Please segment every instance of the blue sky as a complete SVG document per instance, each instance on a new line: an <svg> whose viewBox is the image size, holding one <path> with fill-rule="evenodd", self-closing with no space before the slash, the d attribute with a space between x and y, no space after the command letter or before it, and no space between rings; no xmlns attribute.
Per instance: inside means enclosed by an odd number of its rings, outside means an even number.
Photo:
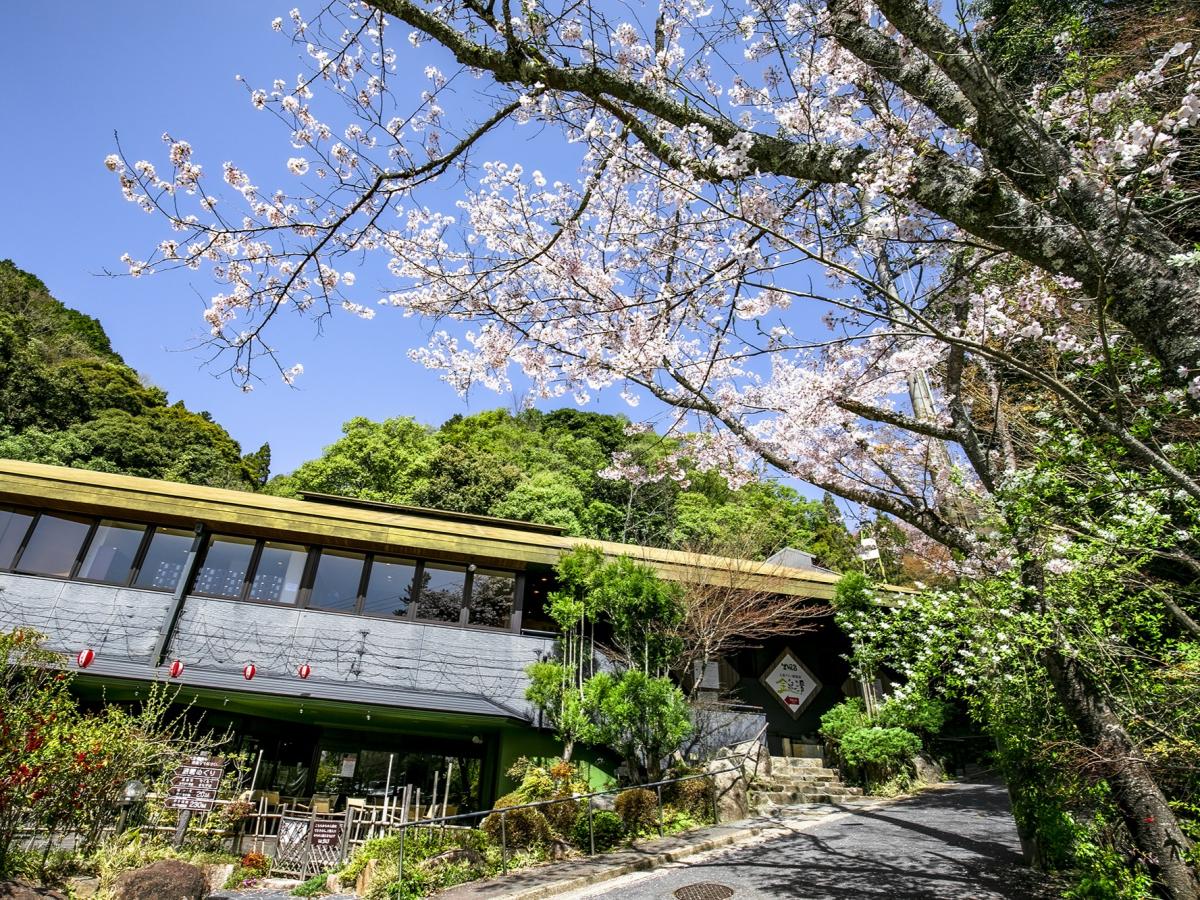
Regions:
<svg viewBox="0 0 1200 900"><path fill-rule="evenodd" d="M142 257L169 232L162 223L124 202L102 159L115 149L114 130L131 159L163 160L162 132L189 140L207 169L216 171L226 158L240 163L264 186L284 182L289 146L286 135L272 120L251 108L237 74L257 86L301 71L297 50L268 27L276 15L286 16L291 4L216 0L197 6L114 0L93 4L60 1L8 6L3 19L12 40L0 60L6 140L0 142L4 216L0 220L0 254L40 277L61 301L99 318L126 362L193 409L208 409L249 451L270 440L276 473L289 470L337 438L341 423L355 414L376 418L405 414L435 425L455 413L512 405L509 398L483 391L463 401L433 373L407 361L404 351L425 341L422 324L393 313L367 323L344 314L326 322L321 337L310 323L295 322L275 336L286 348L285 360L300 359L307 370L295 390L272 378L248 395L217 376L221 366L205 367L206 353L195 347L204 330L200 315L213 288L204 271L159 274L137 280L102 277L103 270L123 271L121 253ZM432 53L423 49L421 67Z"/></svg>
<svg viewBox="0 0 1200 900"><path fill-rule="evenodd" d="M115 131L129 159L147 158L165 166L164 131L193 143L197 160L213 173L225 159L236 161L265 189L286 183L285 161L292 152L285 132L273 119L252 109L238 74L253 86L268 86L274 77L292 80L301 69L300 50L269 29L272 18L286 15L292 3L216 0L197 6L114 0L96 4L54 1L10 6L4 20L12 40L0 60L7 139L0 143L4 217L0 220L0 254L42 278L61 301L99 318L126 362L192 409L207 409L248 451L271 442L274 472L286 472L337 438L341 423L356 414L378 419L403 414L434 425L454 414L512 405L513 399L482 390L463 401L433 373L408 361L404 351L424 343L426 324L384 310L372 323L341 314L326 322L321 336L310 322L292 321L274 334L284 365L299 359L306 369L295 390L272 378L247 395L218 375L223 365L205 366L209 354L196 346L205 333L200 314L214 290L206 271L162 273L139 279L103 277L105 268L122 273L121 254L142 258L169 232L163 222L124 202L102 159L116 148ZM554 169L569 151L556 133L531 128L502 135L486 148L486 156ZM434 44L416 51L395 37L402 64L418 74L429 61L454 69ZM590 407L604 412L628 411L613 390Z"/></svg>

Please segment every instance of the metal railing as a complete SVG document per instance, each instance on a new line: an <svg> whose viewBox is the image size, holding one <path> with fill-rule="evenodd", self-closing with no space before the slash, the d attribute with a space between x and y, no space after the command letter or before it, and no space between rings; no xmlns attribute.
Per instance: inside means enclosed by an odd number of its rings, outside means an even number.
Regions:
<svg viewBox="0 0 1200 900"><path fill-rule="evenodd" d="M665 834L663 787L704 779L711 780L709 795L713 823L718 821L718 801L715 776L735 771L742 772L742 764L736 764L716 771L618 788L544 800L486 810L401 823L395 829L399 834L397 881L403 880L405 853L405 833L410 828L441 829L448 827L462 827L472 820L482 821L492 815L499 815L502 872L507 873L509 858L507 816L515 811L542 808L564 803L580 804L586 801L589 855L596 854L594 821L595 799L602 796L615 795L638 788L655 790L658 816L657 828L660 836Z"/></svg>

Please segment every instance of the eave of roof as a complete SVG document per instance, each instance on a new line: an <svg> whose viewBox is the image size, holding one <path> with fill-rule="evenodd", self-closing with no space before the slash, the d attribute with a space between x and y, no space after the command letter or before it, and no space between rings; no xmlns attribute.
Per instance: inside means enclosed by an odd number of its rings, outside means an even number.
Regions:
<svg viewBox="0 0 1200 900"><path fill-rule="evenodd" d="M526 724L529 719L515 711L477 694L423 691L384 687L378 684L366 684L314 679L305 683L303 693L298 689L295 679L259 675L249 684L239 671L227 671L189 666L179 680L167 679L164 668L155 668L145 663L98 657L85 672L76 676L85 679L111 679L138 682L165 682L186 690L221 691L237 694L292 698L300 702L307 700L359 704L365 707L386 708L469 718L475 721L505 721Z"/></svg>
<svg viewBox="0 0 1200 900"><path fill-rule="evenodd" d="M10 460L0 460L0 499L13 504L46 505L63 510L187 526L197 522L215 530L232 530L253 535L418 555L522 569L532 566L554 566L563 553L582 545L596 546L612 557L626 555L647 563L664 577L675 581L703 580L763 592L831 600L839 575L724 557L570 537L506 525L503 520L455 520L369 506L325 503Z"/></svg>

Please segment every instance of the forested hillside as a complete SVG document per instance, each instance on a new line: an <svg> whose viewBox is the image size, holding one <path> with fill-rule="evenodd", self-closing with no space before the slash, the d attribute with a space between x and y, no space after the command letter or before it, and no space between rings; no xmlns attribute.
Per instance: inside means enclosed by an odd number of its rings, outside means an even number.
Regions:
<svg viewBox="0 0 1200 900"><path fill-rule="evenodd" d="M760 481L732 491L722 476L697 472L685 461L675 466L676 442L658 435L629 429L626 418L565 408L545 413L533 409L515 416L501 409L465 417L456 415L435 430L403 416L376 423L360 417L345 423L343 437L293 473L272 479L265 490L284 496L310 491L519 519L562 526L571 535L660 546L692 547L764 557L785 545L810 550L822 564L838 570L857 564L852 540L831 497L820 503L802 498L795 490L772 481ZM647 476L630 480L602 477L615 455L626 454Z"/></svg>
<svg viewBox="0 0 1200 900"><path fill-rule="evenodd" d="M114 352L100 322L63 305L51 295L41 280L6 260L0 261L0 457L232 488L253 489L265 481L269 464L269 447L244 457L237 442L206 413L189 411L182 403L168 404L166 392L147 383Z"/></svg>
<svg viewBox="0 0 1200 900"><path fill-rule="evenodd" d="M223 487L258 489L285 496L313 491L560 525L572 535L661 546L686 547L763 557L787 545L811 551L823 565L839 570L857 565L854 544L831 497L815 503L771 480L732 490L720 475L698 472L677 457L677 442L630 428L626 418L568 409L512 415L503 410L453 417L436 429L402 416L377 423L359 417L345 423L343 437L293 473L267 481L270 447L243 456L237 442L206 412L193 412L144 380L115 353L100 322L55 300L40 279L0 260L0 457ZM646 475L633 480L601 477L616 455L624 455Z"/></svg>

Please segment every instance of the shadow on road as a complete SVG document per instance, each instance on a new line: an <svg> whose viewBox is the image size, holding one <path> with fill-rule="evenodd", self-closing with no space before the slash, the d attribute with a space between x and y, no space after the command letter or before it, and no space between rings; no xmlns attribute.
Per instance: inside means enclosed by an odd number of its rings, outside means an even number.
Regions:
<svg viewBox="0 0 1200 900"><path fill-rule="evenodd" d="M697 880L750 882L755 890L769 896L796 898L851 898L881 896L902 900L910 898L1047 898L1053 896L1041 876L1024 866L1015 845L1015 833L1005 789L999 784L977 783L930 791L879 810L844 808L853 816L820 828L803 831L689 866ZM739 877L729 879L735 869Z"/></svg>

